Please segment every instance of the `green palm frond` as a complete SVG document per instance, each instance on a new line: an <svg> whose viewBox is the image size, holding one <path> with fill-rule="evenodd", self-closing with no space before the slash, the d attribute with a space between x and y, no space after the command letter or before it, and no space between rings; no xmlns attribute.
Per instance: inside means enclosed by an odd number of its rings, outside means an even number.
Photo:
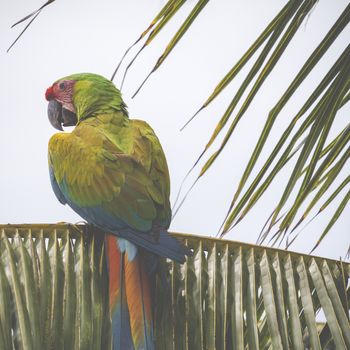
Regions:
<svg viewBox="0 0 350 350"><path fill-rule="evenodd" d="M164 261L169 288L159 285L158 302L156 312L156 331L157 349L203 349L207 348L226 349L236 348L267 349L271 347L279 349L303 349L307 348L320 349L331 343L338 348L346 348L350 345L349 330L349 301L350 291L347 285L350 264L279 250L235 242L188 235L177 235L185 239L186 243L194 252L194 256L188 259L183 268L172 262ZM327 322L320 327L316 314L324 312ZM169 340L168 332L173 335ZM169 310L169 299L172 303Z"/></svg>
<svg viewBox="0 0 350 350"><path fill-rule="evenodd" d="M282 240L290 234L297 215L302 205L313 191L320 189L312 201L312 208L327 193L332 184L336 182L347 159L350 133L347 127L333 142L325 145L339 110L348 102L350 85L349 64L350 46L346 47L329 71L307 99L298 113L294 116L256 176L251 176L253 170L261 156L264 147L274 125L282 110L316 66L326 52L332 49L332 45L350 21L350 5L348 5L305 63L279 100L271 109L263 129L234 194L223 225L222 236L241 221L269 187L277 175L291 159L296 158L294 168L285 186L283 193L274 210L263 236L265 239L278 222L278 232L274 235L275 241ZM234 133L238 124L246 112L256 95L263 87L264 82L271 73L302 24L308 17L318 1L310 0L290 0L269 24L247 51L218 84L200 108L185 126L214 100L229 84L246 64L251 61L254 53L260 48L262 49L231 101L196 162L194 168L203 157L208 156L195 182L206 173L223 151ZM168 47L158 61L151 73L159 67L183 34L182 27L187 31L194 18L195 9L200 7L201 1L199 1L178 32L182 35L175 35ZM348 202L348 196L346 196L321 238L323 238ZM216 150L210 151L214 143L228 124L228 129L222 138L220 146ZM296 193L293 204L289 207L288 200ZM306 211L299 223L306 218L308 211ZM296 129L297 123L301 123L300 127ZM281 217L282 210L287 212ZM236 111L239 102L241 107ZM243 99L244 94L248 95Z"/></svg>
<svg viewBox="0 0 350 350"><path fill-rule="evenodd" d="M38 9L27 15L23 18L12 25L12 28L24 22L28 21L28 22L24 28L14 41L7 50L8 53L11 49L21 37L24 33L39 15L43 9L54 2L56 0L49 0L46 2L40 7Z"/></svg>
<svg viewBox="0 0 350 350"><path fill-rule="evenodd" d="M19 227L8 225L2 225L0 229L0 349L8 350L13 349L106 349L111 348L110 335L110 320L108 308L108 291L107 268L104 259L103 236L90 234L84 227L76 228L63 225L28 225L24 227Z"/></svg>
<svg viewBox="0 0 350 350"><path fill-rule="evenodd" d="M350 347L349 305L350 290L348 284L350 273L350 264L332 260L236 242L189 235L174 234L194 251L194 255L183 265L162 259L155 297L155 333L157 349L245 349L267 349L271 347L281 349L324 349L328 343L341 350ZM111 349L110 318L108 307L108 283L106 262L104 256L103 234L88 226L63 225L0 225L0 348L7 350L22 348L31 349ZM325 319L319 323L318 313L324 314Z"/></svg>

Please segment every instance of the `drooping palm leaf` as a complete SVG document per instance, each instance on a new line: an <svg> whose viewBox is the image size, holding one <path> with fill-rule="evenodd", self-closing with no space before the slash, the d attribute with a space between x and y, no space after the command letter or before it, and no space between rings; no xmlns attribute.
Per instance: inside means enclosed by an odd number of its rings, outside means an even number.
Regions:
<svg viewBox="0 0 350 350"><path fill-rule="evenodd" d="M23 18L12 25L12 28L28 20L30 20L21 32L7 50L8 53L11 49L21 37L24 33L39 15L44 8L49 5L53 3L56 0L48 0L48 1L44 3L41 7L31 13L27 15Z"/></svg>
<svg viewBox="0 0 350 350"><path fill-rule="evenodd" d="M322 240L330 230L338 219L344 210L350 199L350 189L346 194L341 202L338 207L336 211L332 217L330 221L322 233L320 237L317 242L313 248L311 252L312 252L315 250Z"/></svg>
<svg viewBox="0 0 350 350"><path fill-rule="evenodd" d="M350 149L347 150L339 160L324 177L320 179L319 183L316 184L315 189L320 183L320 188L304 212L302 216L294 227L290 233L292 233L305 219L316 204L328 189L334 181L341 171L343 169L344 165L350 156L349 153ZM341 184L326 202L327 204L322 206L319 211L319 213L327 207L328 205L337 195L350 181L350 176L348 176Z"/></svg>
<svg viewBox="0 0 350 350"><path fill-rule="evenodd" d="M125 70L122 81L121 86L122 87L127 74L128 70L139 55L153 40L170 19L172 18L181 7L186 0L169 0L164 6L161 10L152 21L148 27L140 36L126 51L123 56L112 75L111 80L113 81L123 61L131 49L136 45L149 33L151 29L156 26L148 36L145 42L130 62Z"/></svg>
<svg viewBox="0 0 350 350"><path fill-rule="evenodd" d="M268 176L268 180L260 191L258 196L253 194L264 175L289 136L296 122L305 112L311 105L334 77L337 72L341 77L342 83L344 83L344 73L340 70L339 66L344 68L348 62L349 46L340 57L337 64L332 68L301 110L286 130L279 141L268 159L248 189L243 195L240 202L235 206L238 197L247 181L249 175L256 162L277 115L288 99L291 94L288 90L295 91L295 87L288 89L277 105L271 111L267 122L238 187L230 207L227 220L225 224L224 232L230 229L234 220L238 215L247 201L251 198L253 198L248 207L244 211L239 220L241 220L247 212L267 188L276 174L284 164L284 160L289 156L293 146L304 133L299 133L297 138L294 137L283 154L275 168ZM278 207L271 220L273 225L283 205L293 189L296 181L299 178L301 170L295 168L285 192L284 198L282 198ZM308 147L305 147L304 160L300 160L296 165L302 167L311 151L315 142L315 138L311 138ZM308 61L314 61L316 52L318 59L322 56L319 51L324 49L326 45L322 42ZM294 83L304 77L305 67L311 67L315 62L309 63L307 62L299 73L300 78L295 78ZM324 116L328 107L326 100L316 113L319 115L323 112ZM323 148L319 147L315 157L313 157L313 168L321 153ZM282 227L283 229L287 222L290 224L290 216L288 216L289 222L285 220ZM337 96L334 85L332 89L333 96ZM311 112L310 116L313 118L319 117ZM349 21L349 8L346 21ZM327 35L333 40L336 36ZM321 146L324 144L325 137L323 137ZM334 29L328 33L337 33ZM309 127L308 123L302 127L304 128ZM339 108L340 106L338 102L337 107ZM338 22L344 23L342 20ZM336 29L339 26L335 25ZM338 67L338 72L335 68ZM292 83L291 86L296 85Z"/></svg>
<svg viewBox="0 0 350 350"><path fill-rule="evenodd" d="M243 191L258 160L275 122L281 111L311 72L326 52L330 50L333 43L350 21L350 5L348 5L335 23L305 63L297 75L269 114L265 125L231 202L223 228L223 234L232 229L249 211L271 184L277 174L293 156L299 154L292 173L271 217L265 237L274 226L292 194L297 190L295 202L280 221L278 233L275 238L284 238L301 205L316 187L321 186L325 169L329 168L346 146L347 142L343 143L337 150L333 148L337 143L330 144L325 148L327 138L339 109L350 99L348 78L349 56L350 50L348 46L290 123L256 177L252 179L247 190ZM270 74L303 22L311 12L317 1L305 0L303 1L289 1L261 34L249 49L220 82L195 115L211 103L232 80L249 60L259 47L263 48L215 129L203 151L194 166L198 164L199 160L207 153L227 123L232 121L218 149L212 152L201 169L197 181L212 165L225 147L255 96L261 89L266 78ZM317 202L338 176L328 177L328 185L323 187L324 192L319 192L320 197L315 197ZM239 110L234 115L233 113L246 90L248 93ZM333 156L327 158L328 163L320 163L320 159L329 153ZM297 131L293 130L297 122L304 119L302 125ZM302 182L298 190L296 184L301 178ZM162 63L162 56L157 63L156 68ZM273 170L269 169L276 160ZM309 111L316 102L316 107ZM252 89L247 89L253 83ZM299 148L294 147L299 142ZM283 149L282 155L278 156Z"/></svg>
<svg viewBox="0 0 350 350"><path fill-rule="evenodd" d="M206 5L209 0L198 0L198 1L184 22L171 40L162 54L157 61L155 65L147 76L136 91L133 96L134 98L145 83L154 72L159 68L176 45L182 37L187 31L193 22L197 17ZM184 2L181 2L179 6L182 6Z"/></svg>

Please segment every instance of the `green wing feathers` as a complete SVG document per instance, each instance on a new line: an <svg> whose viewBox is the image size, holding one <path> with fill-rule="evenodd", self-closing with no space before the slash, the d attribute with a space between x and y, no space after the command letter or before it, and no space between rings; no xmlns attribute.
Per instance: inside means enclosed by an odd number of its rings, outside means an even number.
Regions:
<svg viewBox="0 0 350 350"><path fill-rule="evenodd" d="M61 189L70 200L80 207L100 207L118 219L123 221L130 227L139 231L150 231L155 224L166 228L170 225L171 213L169 200L170 186L169 175L166 160L160 143L151 127L144 121L126 119L122 113L117 113L101 115L83 120L77 125L72 133L63 133L55 134L51 139L49 145L49 161L54 171L55 178Z"/></svg>

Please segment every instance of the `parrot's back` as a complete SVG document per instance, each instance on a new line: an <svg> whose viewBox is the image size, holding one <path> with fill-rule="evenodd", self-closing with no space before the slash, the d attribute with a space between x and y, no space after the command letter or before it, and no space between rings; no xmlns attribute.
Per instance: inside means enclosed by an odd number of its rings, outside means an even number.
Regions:
<svg viewBox="0 0 350 350"><path fill-rule="evenodd" d="M164 153L158 139L148 124L143 121L124 119L118 113L114 115L106 114L79 123L72 133L64 133L55 134L49 141L49 158L52 186L59 200L68 204L88 222L136 244L156 254L177 260L183 261L186 250L173 238L166 233L171 219L171 212L169 199L170 185L168 169Z"/></svg>

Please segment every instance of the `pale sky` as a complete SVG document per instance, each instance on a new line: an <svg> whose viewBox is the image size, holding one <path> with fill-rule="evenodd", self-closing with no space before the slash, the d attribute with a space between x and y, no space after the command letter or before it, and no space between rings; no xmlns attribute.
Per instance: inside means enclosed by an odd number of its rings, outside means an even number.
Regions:
<svg viewBox="0 0 350 350"><path fill-rule="evenodd" d="M43 0L19 1L2 1L0 7L0 67L2 80L0 105L1 115L0 160L1 168L0 194L1 198L0 223L33 223L76 222L81 219L70 208L60 205L51 189L47 167L47 142L55 131L48 122L44 92L58 78L78 72L94 72L109 78L125 50L147 26L165 2L160 0L140 1L127 1L57 0L43 12L8 55L5 51L23 27L9 29L12 24L41 5ZM240 57L286 2L269 0L236 2L227 0L209 2L197 21L172 52L163 65L150 79L135 99L130 98L152 67L179 25L195 2L189 1L164 31L143 53L130 71L122 92L132 118L144 119L155 129L167 156L171 175L173 202L183 178L201 152L210 135L243 78L242 73L207 110L203 111L182 133L178 130L205 100L219 81ZM171 225L172 231L211 236L215 236L226 212L248 158L270 110L315 47L349 2L344 0L320 0L311 15L301 28L272 75L268 79L245 116L222 156L191 193ZM321 62L283 112L270 138L262 160L269 154L278 136L322 77L349 42L350 30L349 25L333 45L331 52L324 56ZM254 243L286 180L287 171L283 171L271 189L240 225L225 237L231 239ZM314 253L335 259L344 256L349 245L349 206L334 227L332 232ZM337 206L339 199L317 220L307 227L291 249L307 253L320 235ZM332 135L349 121L349 103L340 112ZM349 174L350 168L348 164L343 173ZM119 87L121 75L114 81ZM185 183L191 185L192 177ZM192 175L199 174L200 167Z"/></svg>

